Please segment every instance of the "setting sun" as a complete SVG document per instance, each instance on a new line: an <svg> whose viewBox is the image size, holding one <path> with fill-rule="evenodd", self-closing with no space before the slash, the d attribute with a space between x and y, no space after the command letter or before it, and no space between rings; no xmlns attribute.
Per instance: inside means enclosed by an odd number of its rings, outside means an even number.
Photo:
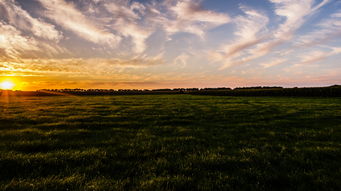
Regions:
<svg viewBox="0 0 341 191"><path fill-rule="evenodd" d="M10 81L5 81L1 83L0 86L1 89L5 89L8 90L13 89L14 85L14 83Z"/></svg>

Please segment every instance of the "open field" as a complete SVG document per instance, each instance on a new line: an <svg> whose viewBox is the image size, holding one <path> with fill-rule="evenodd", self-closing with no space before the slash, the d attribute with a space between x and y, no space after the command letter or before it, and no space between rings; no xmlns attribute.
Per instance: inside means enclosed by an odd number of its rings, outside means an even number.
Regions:
<svg viewBox="0 0 341 191"><path fill-rule="evenodd" d="M137 95L130 96L58 97L0 97L0 190L185 190L324 190L341 190L341 98L242 97L178 95Z"/></svg>

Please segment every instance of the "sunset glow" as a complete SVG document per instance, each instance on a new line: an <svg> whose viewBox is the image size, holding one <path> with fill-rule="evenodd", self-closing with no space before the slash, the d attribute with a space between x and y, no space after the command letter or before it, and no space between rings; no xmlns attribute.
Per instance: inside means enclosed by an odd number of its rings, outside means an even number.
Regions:
<svg viewBox="0 0 341 191"><path fill-rule="evenodd" d="M85 1L71 0L0 0L0 78L10 76L20 78L25 90L33 90L47 88L135 88L139 89L197 87L277 86L291 87L300 86L323 86L341 83L341 11L341 0L250 0L238 1L216 0L132 0L128 1L94 0Z"/></svg>
<svg viewBox="0 0 341 191"><path fill-rule="evenodd" d="M1 83L0 84L0 89L9 90L13 89L14 85L11 81L5 81Z"/></svg>

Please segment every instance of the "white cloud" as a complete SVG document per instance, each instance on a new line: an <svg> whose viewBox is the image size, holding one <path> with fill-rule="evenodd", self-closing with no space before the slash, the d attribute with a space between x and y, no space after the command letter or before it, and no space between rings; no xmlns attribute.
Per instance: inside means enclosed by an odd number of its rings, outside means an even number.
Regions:
<svg viewBox="0 0 341 191"><path fill-rule="evenodd" d="M100 58L84 59L80 58L60 59L9 59L5 61L0 62L0 70L10 72L23 72L31 74L39 74L43 75L58 74L76 74L80 76L93 75L91 76L114 75L119 70L123 68L138 68L155 65L164 63L160 57L143 57L143 56L125 60L123 59L106 59Z"/></svg>
<svg viewBox="0 0 341 191"><path fill-rule="evenodd" d="M130 22L126 22L121 19L118 19L114 26L115 26L115 30L116 29L124 36L129 36L131 37L134 44L134 46L133 51L136 53L141 53L145 51L146 47L145 40L149 37L152 32L152 31L141 27L137 24Z"/></svg>
<svg viewBox="0 0 341 191"><path fill-rule="evenodd" d="M175 57L173 63L179 65L183 68L187 66L188 62L192 55L188 53L181 53L179 56Z"/></svg>
<svg viewBox="0 0 341 191"><path fill-rule="evenodd" d="M2 9L2 13L0 17L4 17L1 19L8 20L9 24L14 26L19 29L32 32L35 36L40 37L45 39L59 41L62 37L62 33L57 30L56 30L55 26L40 19L34 18L26 11L22 9L20 5L19 5L13 0L0 0L0 10Z"/></svg>
<svg viewBox="0 0 341 191"><path fill-rule="evenodd" d="M198 2L186 0L182 0L184 1L178 1L175 6L171 7L170 10L172 10L176 15L179 20L185 20L197 22L204 22L211 23L214 25L220 25L226 23L230 21L230 18L225 14L221 13L217 13L213 11L205 10L202 8Z"/></svg>
<svg viewBox="0 0 341 191"><path fill-rule="evenodd" d="M130 37L134 44L133 51L136 53L143 53L146 48L145 42L152 32L151 28L147 26L143 26L139 21L143 18L145 7L143 4L135 2L130 5L128 2L110 2L112 1L102 4L109 13L109 15L112 19L110 20L109 24L113 30L117 31L118 33L124 37ZM139 15L138 13L143 14L143 15Z"/></svg>
<svg viewBox="0 0 341 191"><path fill-rule="evenodd" d="M144 4L136 2L103 0L101 1L94 1L95 5L92 5L91 12L113 30L124 39L130 39L133 44L133 48L132 49L134 53L142 53L147 49L146 41L152 33L160 29L164 30L168 36L181 32L191 33L204 39L205 34L208 30L229 22L230 18L227 14L219 13L203 9L200 5L199 1L192 1L186 0L176 1L172 0L163 2L151 1Z"/></svg>
<svg viewBox="0 0 341 191"><path fill-rule="evenodd" d="M283 63L287 61L287 59L281 58L276 58L273 60L271 60L267 62L261 64L261 66L264 66L262 67L267 68L275 66Z"/></svg>
<svg viewBox="0 0 341 191"><path fill-rule="evenodd" d="M91 21L80 11L76 8L74 4L67 2L63 0L39 0L45 9L44 16L45 16L52 20L59 25L63 27L67 30L69 30L73 32L82 38L86 40L90 41L94 43L107 44L107 45L116 46L120 42L121 38L118 36L110 32L102 26L99 26L95 23Z"/></svg>
<svg viewBox="0 0 341 191"><path fill-rule="evenodd" d="M8 57L13 58L15 58L22 55L26 52L30 52L37 51L39 50L38 43L35 39L23 36L19 30L18 30L14 27L10 25L0 22L0 59L4 59Z"/></svg>
<svg viewBox="0 0 341 191"><path fill-rule="evenodd" d="M153 17L148 19L156 24L161 25L164 30L170 35L180 32L184 32L193 34L198 36L204 38L206 31L219 26L230 22L230 17L226 14L203 9L198 1L183 0L175 1L165 1L164 5L160 5L149 7L149 12L151 15Z"/></svg>
<svg viewBox="0 0 341 191"><path fill-rule="evenodd" d="M330 50L328 51L323 51L315 50L310 52L306 54L301 56L300 59L299 63L295 65L306 65L315 63L323 60L329 57L334 55L341 54L341 48L335 47L329 47Z"/></svg>
<svg viewBox="0 0 341 191"><path fill-rule="evenodd" d="M330 16L328 19L325 19L320 22L316 25L317 29L307 34L301 36L297 38L297 42L296 45L301 46L310 46L325 43L341 36L341 11L338 11Z"/></svg>
<svg viewBox="0 0 341 191"><path fill-rule="evenodd" d="M241 22L241 26L245 26L244 32L241 33L242 30L237 27L236 32L245 38L250 40L245 40L245 43L239 43L226 46L231 48L225 48L225 53L227 56L223 63L222 69L235 65L243 64L249 62L266 55L272 51L276 47L285 43L290 43L294 36L296 31L306 22L308 16L312 15L317 11L323 6L329 2L329 0L324 0L316 5L314 5L315 0L270 0L270 2L274 4L274 10L275 14L285 19L278 27L267 32L267 35L263 35L263 39L258 36L255 32L260 32L258 26L263 26L259 23L257 23L249 18L256 16L251 14L244 10L245 13L248 14L248 18L243 18L245 21ZM254 28L250 27L249 28L247 22L254 23ZM262 18L257 20L262 21Z"/></svg>
<svg viewBox="0 0 341 191"><path fill-rule="evenodd" d="M269 0L275 5L275 9L274 11L277 15L285 18L285 22L281 24L275 32L274 37L279 40L287 40L291 38L295 30L296 31L304 22L304 17L311 13L314 10L313 5L314 0Z"/></svg>
<svg viewBox="0 0 341 191"><path fill-rule="evenodd" d="M274 11L277 15L285 18L284 22L278 26L278 28L271 32L273 35L272 39L269 41L259 45L257 52L263 52L264 55L271 51L274 48L286 42L289 42L293 37L297 29L298 29L304 24L307 19L307 17L313 14L324 5L330 1L328 0L324 0L320 3L314 6L314 0L269 0L276 6Z"/></svg>
<svg viewBox="0 0 341 191"><path fill-rule="evenodd" d="M236 29L234 33L237 38L230 44L223 45L220 52L216 53L213 53L213 57L214 57L216 61L222 61L223 63L222 69L238 64L243 63L249 61L242 58L250 54L246 50L256 45L262 41L265 37L265 33L267 30L267 25L269 21L268 17L264 14L260 12L247 7L241 6L241 10L246 14L242 16L238 16L233 19L236 26Z"/></svg>

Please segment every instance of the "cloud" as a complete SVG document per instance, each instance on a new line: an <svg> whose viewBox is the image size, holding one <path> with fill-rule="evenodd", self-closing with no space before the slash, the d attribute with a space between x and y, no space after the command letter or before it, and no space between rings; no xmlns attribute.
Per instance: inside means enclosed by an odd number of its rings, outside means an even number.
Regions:
<svg viewBox="0 0 341 191"><path fill-rule="evenodd" d="M237 25L235 34L239 34L238 37L232 45L225 45L220 53L213 54L216 60L222 61L223 65L220 69L224 69L233 66L247 63L266 55L271 52L274 48L286 43L291 43L296 31L306 22L308 16L313 14L323 6L329 2L329 0L324 0L316 5L314 5L314 0L269 0L274 6L274 13L278 16L285 19L277 27L271 30L267 31L265 27L268 23L267 17L263 16L257 11L240 6L241 8L247 16L239 17L241 16L235 18ZM262 34L258 33L262 32Z"/></svg>
<svg viewBox="0 0 341 191"><path fill-rule="evenodd" d="M325 19L320 22L316 25L317 29L305 35L298 37L296 45L299 46L311 46L325 43L330 41L341 36L341 11L338 11L330 16L328 19Z"/></svg>
<svg viewBox="0 0 341 191"><path fill-rule="evenodd" d="M133 51L136 53L141 53L145 51L146 47L145 40L152 34L152 29L148 26L144 26L140 21L143 17L145 13L144 10L146 9L144 5L140 3L135 2L131 4L123 1L113 2L112 1L106 2L103 5L108 12L111 18L109 23L110 27L116 31L124 37L128 37L132 38L132 42L134 43Z"/></svg>
<svg viewBox="0 0 341 191"><path fill-rule="evenodd" d="M155 1L150 1L144 4L138 2L124 1L115 1L104 0L100 1L94 1L88 5L91 14L97 18L101 22L113 30L124 39L130 39L133 44L132 49L134 53L142 53L147 49L146 41L153 33L159 30L165 31L168 37L174 34L182 32L193 34L198 36L204 38L206 31L229 22L230 18L227 14L219 13L212 11L206 10L202 8L199 1L189 1L189 0L173 1L175 0L159 2Z"/></svg>
<svg viewBox="0 0 341 191"><path fill-rule="evenodd" d="M144 52L146 48L146 44L145 42L152 32L151 30L145 29L134 23L129 22L125 22L121 19L119 19L115 24L115 28L124 36L129 36L133 39L134 45L133 51L136 53L140 53Z"/></svg>
<svg viewBox="0 0 341 191"><path fill-rule="evenodd" d="M296 31L304 22L304 17L311 13L314 9L312 6L314 1L312 0L299 0L301 1L293 0L270 0L274 5L275 6L275 10L274 11L277 15L285 18L285 22L281 24L275 32L274 35L275 38L281 40L287 40L291 38L295 30Z"/></svg>
<svg viewBox="0 0 341 191"><path fill-rule="evenodd" d="M15 58L22 55L26 52L40 51L39 50L38 42L35 39L23 36L21 32L14 27L0 21L0 58L3 59L10 57L11 58Z"/></svg>
<svg viewBox="0 0 341 191"><path fill-rule="evenodd" d="M223 45L219 53L213 53L213 58L214 56L216 61L221 61L224 63L221 69L223 69L242 62L246 62L248 60L244 60L240 57L246 56L243 52L251 47L256 45L262 41L265 37L265 33L268 29L266 27L269 21L268 17L264 14L260 12L244 6L240 6L241 9L244 13L244 15L235 17L233 20L236 26L236 29L234 33L236 37L234 41L231 44Z"/></svg>
<svg viewBox="0 0 341 191"><path fill-rule="evenodd" d="M36 0L40 6L38 10L22 6L14 0L0 0L0 11L4 13L1 17L4 23L12 26L19 32L21 36L35 42L39 47L31 50L46 48L50 57L56 52L60 52L60 46L66 46L72 50L78 50L83 47L78 47L81 43L70 35L69 31L75 34L82 39L93 43L94 55L101 55L105 54L109 57L115 57L140 56L149 52L147 51L148 45L158 43L165 46L166 42L158 42L147 40L154 34L158 32L165 32L165 39L162 41L167 41L171 35L184 32L192 34L204 38L207 31L216 27L230 22L230 17L226 14L204 9L201 5L201 0L190 1L188 0L182 0L150 1L142 3L134 1L120 1L102 0L80 1L52 0ZM63 57L83 56L89 57L76 51L72 51ZM40 15L40 18L32 17L33 13ZM21 47L21 55L26 54ZM159 51L163 51L166 47L162 47ZM27 55L33 51L27 50ZM11 54L15 54L13 48Z"/></svg>
<svg viewBox="0 0 341 191"><path fill-rule="evenodd" d="M132 51L131 54L142 54L145 50L147 48L146 41L148 38L155 30L150 23L144 22L144 21L147 16L145 12L146 7L141 3L129 1L120 1L102 0L100 1L94 0L92 1L86 1L78 2L78 7L80 7L83 15L83 21L89 23L86 25L93 25L87 28L94 28L94 23L96 23L95 27L100 28L103 32L104 28L108 33L113 33L109 35L111 36L115 35L115 36L124 48L130 47L125 51ZM99 43L95 38L92 42ZM96 29L97 32L100 29Z"/></svg>
<svg viewBox="0 0 341 191"><path fill-rule="evenodd" d="M159 57L155 57L151 58L147 57L138 57L126 60L122 59L105 59L101 58L95 59L96 58L88 59L77 58L67 59L9 59L5 61L0 62L0 70L7 73L24 72L31 74L50 75L54 74L55 75L62 74L60 75L69 74L83 76L89 75L94 76L107 76L114 75L119 70L123 68L138 68L155 65L162 64L163 60Z"/></svg>
<svg viewBox="0 0 341 191"><path fill-rule="evenodd" d="M341 54L341 48L335 47L329 47L330 50L328 52L324 51L317 51L319 50L312 51L300 57L300 60L298 64L295 65L307 65L315 63L323 60L329 57L334 55Z"/></svg>
<svg viewBox="0 0 341 191"><path fill-rule="evenodd" d="M183 69L186 65L187 66L189 60L192 55L193 57L193 54L189 53L181 53L180 55L174 58L173 64L180 65Z"/></svg>
<svg viewBox="0 0 341 191"><path fill-rule="evenodd" d="M275 59L268 62L262 63L261 66L264 66L262 67L267 68L275 66L283 63L287 61L287 59L283 58L275 58Z"/></svg>
<svg viewBox="0 0 341 191"><path fill-rule="evenodd" d="M67 2L63 0L37 0L42 4L45 9L43 16L47 17L52 20L57 24L61 26L67 30L69 30L76 34L80 37L86 40L94 43L105 44L112 46L116 46L120 42L121 38L118 36L113 34L103 27L97 25L86 17L83 13L76 8L74 4Z"/></svg>
<svg viewBox="0 0 341 191"><path fill-rule="evenodd" d="M18 29L31 32L33 35L49 40L59 41L62 37L62 33L57 30L56 30L55 26L40 19L34 18L26 11L22 9L20 5L19 5L13 0L0 0L0 9L2 13L0 16L3 20L7 20L10 25L14 26Z"/></svg>
<svg viewBox="0 0 341 191"><path fill-rule="evenodd" d="M314 6L314 0L299 0L301 1L293 0L269 0L276 6L274 11L277 15L285 18L284 22L278 26L278 28L271 32L273 35L271 40L262 44L258 45L256 52L258 53L263 52L263 56L269 52L274 48L286 42L289 42L293 37L297 29L299 29L305 22L308 16L312 15L319 9L331 0L324 0L318 4Z"/></svg>
<svg viewBox="0 0 341 191"><path fill-rule="evenodd" d="M40 41L32 36L24 35L22 31L19 30L15 27L11 25L4 23L0 21L0 61L4 61L8 59L29 58L48 58L54 57L61 54L67 55L66 49L55 44L49 44L48 42Z"/></svg>
<svg viewBox="0 0 341 191"><path fill-rule="evenodd" d="M149 20L154 23L161 26L166 32L170 35L181 32L184 32L196 35L203 39L206 31L219 26L230 22L230 18L227 14L219 13L212 11L203 9L198 1L183 0L175 1L169 0L171 1L166 1L162 4L157 6L148 6L151 17Z"/></svg>
<svg viewBox="0 0 341 191"><path fill-rule="evenodd" d="M222 24L224 24L230 21L230 19L228 15L221 13L217 13L213 11L205 10L203 9L199 3L195 1L184 0L182 1L178 1L175 6L171 7L170 9L176 16L179 21L185 21L202 22L211 24L214 26L218 26Z"/></svg>

